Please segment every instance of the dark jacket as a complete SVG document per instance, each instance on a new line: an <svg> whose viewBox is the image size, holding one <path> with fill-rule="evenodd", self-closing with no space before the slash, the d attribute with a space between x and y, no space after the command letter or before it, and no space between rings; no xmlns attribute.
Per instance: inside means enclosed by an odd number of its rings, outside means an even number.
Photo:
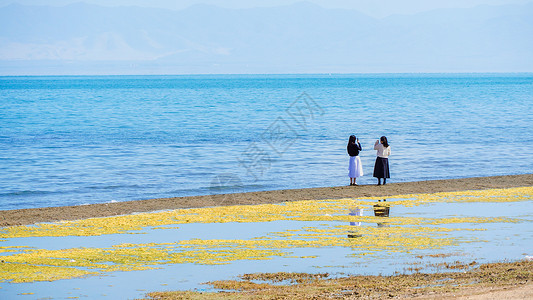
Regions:
<svg viewBox="0 0 533 300"><path fill-rule="evenodd" d="M349 156L358 156L360 151L362 150L361 144L357 142L358 143L352 143L348 144L347 149L347 153L348 151Z"/></svg>

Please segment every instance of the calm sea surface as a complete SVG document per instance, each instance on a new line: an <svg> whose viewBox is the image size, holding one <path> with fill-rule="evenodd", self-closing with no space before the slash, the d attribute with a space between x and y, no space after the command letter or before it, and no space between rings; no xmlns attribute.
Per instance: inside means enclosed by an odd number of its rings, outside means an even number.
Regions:
<svg viewBox="0 0 533 300"><path fill-rule="evenodd" d="M533 74L455 74L405 75L386 74L382 75L217 75L187 76L134 76L0 77L0 210L86 204L166 197L344 185L348 184L346 144L350 134L358 135L363 147L362 158L365 176L357 181L361 184L373 184L374 141L382 135L388 136L392 151L390 162L392 182L530 173L533 169Z"/></svg>

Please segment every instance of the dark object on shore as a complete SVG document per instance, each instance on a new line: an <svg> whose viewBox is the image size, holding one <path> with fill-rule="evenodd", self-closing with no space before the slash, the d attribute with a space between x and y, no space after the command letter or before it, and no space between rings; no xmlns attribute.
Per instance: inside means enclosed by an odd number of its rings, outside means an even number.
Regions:
<svg viewBox="0 0 533 300"><path fill-rule="evenodd" d="M387 204L383 205L377 204L373 206L374 210L374 215L377 217L389 217L390 207L391 206L385 205ZM383 202L386 202L386 199L384 199Z"/></svg>
<svg viewBox="0 0 533 300"><path fill-rule="evenodd" d="M362 234L358 234L354 232L349 232L351 233L347 235L349 239L350 238L359 238L363 236Z"/></svg>

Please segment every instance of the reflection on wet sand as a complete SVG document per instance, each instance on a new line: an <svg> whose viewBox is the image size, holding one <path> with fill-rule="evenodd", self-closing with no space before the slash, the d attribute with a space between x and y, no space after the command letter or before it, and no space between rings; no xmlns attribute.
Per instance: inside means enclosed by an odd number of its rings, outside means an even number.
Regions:
<svg viewBox="0 0 533 300"><path fill-rule="evenodd" d="M374 216L379 217L389 217L390 210L390 206L386 203L386 198L385 200L384 198L382 203L381 200L378 200L379 203L373 206L374 210ZM389 225L385 222L376 223L378 227L388 227L391 225Z"/></svg>
<svg viewBox="0 0 533 300"><path fill-rule="evenodd" d="M374 210L374 215L377 217L389 217L390 207L386 202L386 198L385 200L384 198L382 203L381 200L378 200L379 203L373 206Z"/></svg>
<svg viewBox="0 0 533 300"><path fill-rule="evenodd" d="M373 206L374 216L379 217L389 217L390 211L390 206L386 203L386 199L382 199L384 201L378 200L379 203ZM362 237L362 234L358 234L358 230L355 230L357 226L361 226L361 222L350 222L350 226L354 226L354 230L348 230L348 238L355 238ZM363 208L351 208L348 215L353 216L363 216ZM380 222L376 224L379 227L387 227L391 226L384 222Z"/></svg>
<svg viewBox="0 0 533 300"><path fill-rule="evenodd" d="M351 208L350 211L349 215L352 216L363 216L363 209L361 208ZM352 230L348 231L348 238L355 238L362 237L362 234L358 234L356 230ZM355 227L357 226L361 226L361 222L350 222L350 225Z"/></svg>

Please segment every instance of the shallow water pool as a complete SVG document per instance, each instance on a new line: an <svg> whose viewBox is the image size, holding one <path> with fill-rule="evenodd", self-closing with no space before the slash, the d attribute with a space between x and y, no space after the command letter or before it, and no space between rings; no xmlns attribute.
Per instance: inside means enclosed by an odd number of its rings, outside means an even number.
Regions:
<svg viewBox="0 0 533 300"><path fill-rule="evenodd" d="M291 272L328 273L332 276L446 271L460 269L473 262L480 263L505 260L518 260L533 254L533 187L447 193L404 195L386 198L342 199L314 201L298 201L281 204L235 206L187 209L95 219L4 228L1 233L0 299L62 299L69 298L130 299L139 298L151 291L187 289L210 290L211 285L201 284L208 281L233 278L241 274L260 272ZM376 216L375 210L382 212L388 209L388 215Z"/></svg>

